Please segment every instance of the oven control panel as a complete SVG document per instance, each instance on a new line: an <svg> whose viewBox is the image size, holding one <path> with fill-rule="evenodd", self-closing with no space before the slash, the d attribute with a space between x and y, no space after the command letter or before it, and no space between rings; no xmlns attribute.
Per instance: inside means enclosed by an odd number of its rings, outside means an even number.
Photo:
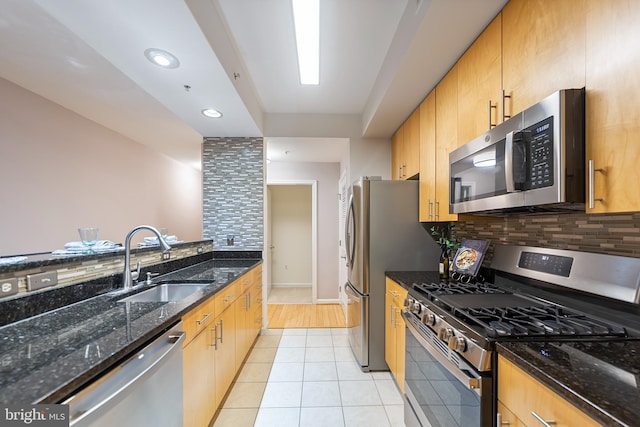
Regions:
<svg viewBox="0 0 640 427"><path fill-rule="evenodd" d="M570 257L539 253L529 252L523 251L520 256L518 263L518 267L522 268L565 277L569 277L574 259Z"/></svg>

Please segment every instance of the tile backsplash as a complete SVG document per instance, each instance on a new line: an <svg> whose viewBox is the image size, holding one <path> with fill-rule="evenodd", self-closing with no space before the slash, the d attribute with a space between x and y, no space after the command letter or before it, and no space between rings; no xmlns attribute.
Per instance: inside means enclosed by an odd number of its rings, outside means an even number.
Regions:
<svg viewBox="0 0 640 427"><path fill-rule="evenodd" d="M263 138L255 138L217 137L215 138L205 138L203 144L203 235L205 239L212 239L217 251L236 251L240 250L251 251L263 251L263 207L264 181Z"/></svg>
<svg viewBox="0 0 640 427"><path fill-rule="evenodd" d="M582 213L541 214L537 215L510 215L502 218L478 219L468 216L455 223L454 235L461 239L472 238L487 240L494 244L508 244L536 246L635 257L640 258L640 212L629 213L589 215Z"/></svg>

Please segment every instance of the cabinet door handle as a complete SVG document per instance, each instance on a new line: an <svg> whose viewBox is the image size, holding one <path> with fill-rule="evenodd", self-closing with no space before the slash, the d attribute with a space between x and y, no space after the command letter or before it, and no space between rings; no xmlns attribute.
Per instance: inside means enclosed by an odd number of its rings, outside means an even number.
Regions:
<svg viewBox="0 0 640 427"><path fill-rule="evenodd" d="M510 422L507 420L502 421L502 417L501 413L497 413L496 416L496 425L499 427L503 425L510 425Z"/></svg>
<svg viewBox="0 0 640 427"><path fill-rule="evenodd" d="M427 202L427 207L428 209L427 216L429 219L432 218L432 203L430 199L428 199Z"/></svg>
<svg viewBox="0 0 640 427"><path fill-rule="evenodd" d="M196 323L199 325L203 323L205 321L210 317L212 313L209 313L205 315L202 319L198 320L196 320Z"/></svg>
<svg viewBox="0 0 640 427"><path fill-rule="evenodd" d="M507 95L505 90L502 90L502 96L503 100L502 104L503 108L502 115L502 120L503 122L507 119L512 117L511 116L506 114L506 104L505 99L511 99L511 95Z"/></svg>
<svg viewBox="0 0 640 427"><path fill-rule="evenodd" d="M593 209L595 205L595 201L603 201L603 198L594 198L594 176L595 172L601 172L605 171L601 168L594 168L594 160L590 159L588 162L588 178L589 196L588 205L589 209Z"/></svg>
<svg viewBox="0 0 640 427"><path fill-rule="evenodd" d="M218 349L217 338L217 324L212 328L209 330L214 332L214 337L213 344L211 344L215 349L216 350Z"/></svg>
<svg viewBox="0 0 640 427"><path fill-rule="evenodd" d="M394 313L393 306L391 303L389 306L390 310L390 314L389 317L390 321L390 325L393 325L393 321Z"/></svg>
<svg viewBox="0 0 640 427"><path fill-rule="evenodd" d="M494 106L492 103L490 98L488 101L488 130L490 130L497 125L492 122L492 109L497 109L497 102Z"/></svg>
<svg viewBox="0 0 640 427"><path fill-rule="evenodd" d="M437 222L437 218L439 218L439 201L434 201L434 218Z"/></svg>
<svg viewBox="0 0 640 427"><path fill-rule="evenodd" d="M221 319L220 322L220 343L223 343L223 319Z"/></svg>
<svg viewBox="0 0 640 427"><path fill-rule="evenodd" d="M531 414L534 418L544 426L547 427L551 427L552 424L556 424L556 421L554 420L545 420L539 415L534 411L532 411Z"/></svg>

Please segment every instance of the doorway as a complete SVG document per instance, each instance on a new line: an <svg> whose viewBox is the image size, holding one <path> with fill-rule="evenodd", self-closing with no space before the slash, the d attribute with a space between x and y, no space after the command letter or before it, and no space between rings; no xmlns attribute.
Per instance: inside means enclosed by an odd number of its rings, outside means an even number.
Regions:
<svg viewBox="0 0 640 427"><path fill-rule="evenodd" d="M317 304L317 211L316 205L317 197L317 181L283 181L267 183L266 259L267 263L267 304Z"/></svg>

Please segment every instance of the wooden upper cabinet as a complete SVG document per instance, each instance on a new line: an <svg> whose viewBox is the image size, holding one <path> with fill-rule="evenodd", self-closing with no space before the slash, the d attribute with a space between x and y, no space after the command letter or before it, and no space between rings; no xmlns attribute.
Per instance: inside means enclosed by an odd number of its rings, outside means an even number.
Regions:
<svg viewBox="0 0 640 427"><path fill-rule="evenodd" d="M392 179L408 179L414 177L419 173L420 125L419 109L416 109L411 115L392 137L392 171L391 175Z"/></svg>
<svg viewBox="0 0 640 427"><path fill-rule="evenodd" d="M404 179L412 178L420 172L420 164L419 160L420 152L420 112L418 107L416 109L407 120L403 126L404 130L403 141L403 150L402 154L404 163Z"/></svg>
<svg viewBox="0 0 640 427"><path fill-rule="evenodd" d="M586 83L586 116L587 160L593 159L595 169L603 169L594 173L593 196L595 200L593 209L587 208L588 213L640 211L640 168L640 145L637 140L640 132L640 51L637 44L640 39L640 2L636 0L589 0L587 4ZM587 201L590 195L590 188L587 184Z"/></svg>
<svg viewBox="0 0 640 427"><path fill-rule="evenodd" d="M502 19L500 13L469 48L458 62L458 138L462 143L468 142L498 124L502 122Z"/></svg>
<svg viewBox="0 0 640 427"><path fill-rule="evenodd" d="M436 193L436 172L435 168L436 160L436 133L435 122L436 118L435 111L435 89L426 98L419 107L420 115L420 161L419 194L419 222L428 222L435 221L435 215L434 208Z"/></svg>
<svg viewBox="0 0 640 427"><path fill-rule="evenodd" d="M458 70L456 64L440 82L436 87L435 107L436 141L435 169L436 183L434 214L434 221L452 221L457 220L457 214L449 214L449 153L464 143L459 143L457 130L458 118Z"/></svg>
<svg viewBox="0 0 640 427"><path fill-rule="evenodd" d="M503 88L510 99L504 99L506 115L511 116L534 104L557 90L568 88L581 88L585 86L585 50L586 28L586 9L585 0L565 0L559 1L537 0L512 0L502 9Z"/></svg>
<svg viewBox="0 0 640 427"><path fill-rule="evenodd" d="M401 152L402 148L403 132L403 127L401 126L392 137L391 144L391 152L392 164L391 177L393 180L397 180L401 179L402 167L402 156Z"/></svg>

